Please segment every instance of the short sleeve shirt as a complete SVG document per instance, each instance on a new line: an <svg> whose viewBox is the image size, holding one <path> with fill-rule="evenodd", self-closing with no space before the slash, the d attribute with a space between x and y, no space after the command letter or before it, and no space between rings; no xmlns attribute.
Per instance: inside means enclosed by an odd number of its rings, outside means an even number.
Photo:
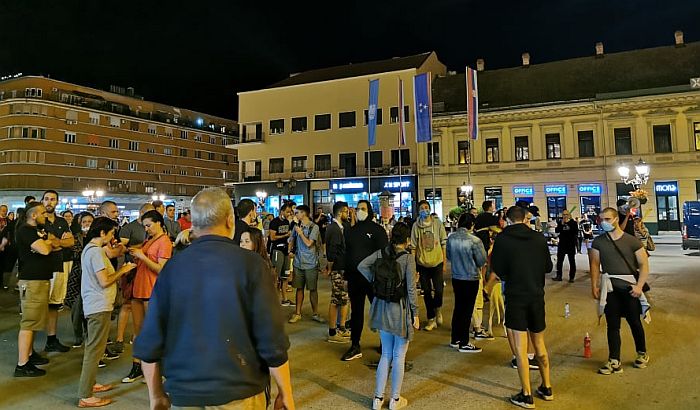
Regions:
<svg viewBox="0 0 700 410"><path fill-rule="evenodd" d="M37 227L24 224L17 229L16 235L18 255L19 259L19 279L24 280L50 280L54 271L52 267L53 258L52 255L41 255L30 248L32 244L41 237Z"/></svg>
<svg viewBox="0 0 700 410"><path fill-rule="evenodd" d="M59 216L55 216L54 222L52 224L47 217L44 227L45 231L54 235L59 239L61 239L62 235L67 232L72 234L69 226L65 219ZM54 272L63 272L63 260L71 260L72 253L69 251L67 257L63 250L52 251L51 256L52 260L51 265Z"/></svg>
<svg viewBox="0 0 700 410"><path fill-rule="evenodd" d="M277 217L272 221L270 222L269 229L271 231L275 231L277 235L284 235L290 232L290 224L288 220ZM288 237L271 241L272 250L277 250L281 251L286 254L288 253Z"/></svg>
<svg viewBox="0 0 700 410"><path fill-rule="evenodd" d="M103 248L97 246L89 242L85 247L81 256L81 266L82 270L81 281L81 294L83 302L83 310L85 316L102 312L110 312L113 310L115 298L117 293L116 281L106 288L102 287L97 276L97 272L104 270L110 275L114 274L114 269L106 255Z"/></svg>
<svg viewBox="0 0 700 410"><path fill-rule="evenodd" d="M615 248L615 247L606 233L595 238L592 244L592 248L597 250L600 254L600 258L603 272L613 275L628 275L632 273L627 265ZM636 260L635 252L643 247L641 241L634 236L624 233L615 243L626 259L628 264L634 269L638 269L637 258Z"/></svg>
<svg viewBox="0 0 700 410"><path fill-rule="evenodd" d="M315 242L313 247L309 248L304 242L300 236L295 233L294 236L296 252L295 253L294 266L300 269L312 269L318 266L318 260L317 247L320 246L320 231L318 225L311 223L310 225L306 226L301 225L304 235L310 240Z"/></svg>
<svg viewBox="0 0 700 410"><path fill-rule="evenodd" d="M136 274L133 287L133 297L140 299L149 299L158 276L159 275L149 269L145 262L138 260ZM170 259L172 255L172 244L167 235L167 233L154 240L149 240L144 243L142 250L147 257L154 262L158 262L159 259Z"/></svg>

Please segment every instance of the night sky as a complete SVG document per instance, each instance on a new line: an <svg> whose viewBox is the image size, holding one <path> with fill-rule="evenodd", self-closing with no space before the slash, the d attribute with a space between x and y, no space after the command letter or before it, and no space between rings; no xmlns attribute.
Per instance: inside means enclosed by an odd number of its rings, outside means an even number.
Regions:
<svg viewBox="0 0 700 410"><path fill-rule="evenodd" d="M487 69L519 65L521 52L529 51L532 64L593 54L595 41L603 41L607 52L674 44L673 31L684 30L686 43L700 40L700 1L602 0L562 0L498 1L445 0L303 1L269 2L244 0L182 2L168 1L52 1L0 0L0 76L17 72L48 75L61 80L107 89L110 84L135 87L136 92L147 99L232 118L238 117L236 92L260 88L278 81L295 72L335 65L408 55L434 50L450 70L461 70L467 64L474 66L477 58L485 58Z"/></svg>

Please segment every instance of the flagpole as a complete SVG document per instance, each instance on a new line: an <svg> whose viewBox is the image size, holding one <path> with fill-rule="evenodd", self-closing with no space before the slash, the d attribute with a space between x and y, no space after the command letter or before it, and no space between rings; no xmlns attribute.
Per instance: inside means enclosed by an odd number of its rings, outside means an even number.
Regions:
<svg viewBox="0 0 700 410"><path fill-rule="evenodd" d="M366 163L368 174L368 185L367 189L368 197L367 199L371 206L371 148L370 141L368 138L368 147ZM370 126L369 122L369 117L370 113L369 111L372 107L368 107L368 130ZM371 84L371 79L368 79L368 84Z"/></svg>
<svg viewBox="0 0 700 410"><path fill-rule="evenodd" d="M435 211L435 199L436 195L435 190L435 168L436 164L435 161L434 148L434 144L433 144L429 146L431 147L430 151L432 167L432 208L434 213Z"/></svg>
<svg viewBox="0 0 700 410"><path fill-rule="evenodd" d="M402 125L399 127L398 150L399 178L399 218L402 214L402 154L401 150L403 138L406 138L403 134L404 130ZM399 77L399 106L400 115L403 116L403 85Z"/></svg>

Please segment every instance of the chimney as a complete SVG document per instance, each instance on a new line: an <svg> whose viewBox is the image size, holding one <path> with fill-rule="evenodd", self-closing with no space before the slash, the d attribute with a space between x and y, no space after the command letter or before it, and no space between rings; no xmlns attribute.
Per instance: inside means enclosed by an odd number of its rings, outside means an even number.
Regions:
<svg viewBox="0 0 700 410"><path fill-rule="evenodd" d="M484 71L485 67L485 64L484 59L479 58L476 62L477 71Z"/></svg>
<svg viewBox="0 0 700 410"><path fill-rule="evenodd" d="M682 31L681 30L677 30L674 34L675 40L675 46L678 47L683 47L684 45L684 36Z"/></svg>
<svg viewBox="0 0 700 410"><path fill-rule="evenodd" d="M604 56L604 47L602 42L597 42L595 45L596 57L598 57L599 58Z"/></svg>
<svg viewBox="0 0 700 410"><path fill-rule="evenodd" d="M524 67L528 67L530 64L530 54L527 52L526 52L522 54L522 66Z"/></svg>

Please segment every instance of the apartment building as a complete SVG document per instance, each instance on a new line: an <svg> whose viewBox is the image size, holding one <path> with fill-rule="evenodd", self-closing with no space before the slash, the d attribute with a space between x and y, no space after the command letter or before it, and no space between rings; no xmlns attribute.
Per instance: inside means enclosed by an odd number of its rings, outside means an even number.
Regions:
<svg viewBox="0 0 700 410"><path fill-rule="evenodd" d="M679 230L683 201L700 199L700 42L684 43L682 32L675 32L675 45L607 54L599 42L591 56L534 65L528 53L522 54L522 66L489 71L482 60L477 62L479 93L479 139L470 141L467 133L465 74L442 76L435 80L433 93L435 137L430 148L438 155L428 155L429 146L421 143L418 149L419 195L426 195L432 188L433 171L443 215L468 196L478 207L484 199L493 199L499 207L513 205L516 200L522 199L538 205L544 217L556 217L564 209L573 209L574 214L598 212L602 207L615 206L618 199L628 198L633 187L623 182L617 170L624 165L633 170L640 159L650 166L649 181L641 188L649 192L648 201L642 207L645 222L652 232ZM473 186L472 195L464 195L462 187Z"/></svg>
<svg viewBox="0 0 700 410"><path fill-rule="evenodd" d="M109 92L38 76L21 76L0 81L0 201L14 207L21 206L24 195L39 195L44 189L56 189L64 199L62 206L80 210L95 202L107 199L115 200L124 210L133 210L154 196L171 200L181 207L186 207L186 201L203 187L222 185L238 176L236 152L225 147L237 141L238 124L231 120L145 100L135 94L133 89L114 87ZM85 197L84 192L93 194Z"/></svg>
<svg viewBox="0 0 700 410"><path fill-rule="evenodd" d="M393 194L395 211L411 211L418 196L416 172L416 151L413 104L413 76L429 72L434 76L447 74L434 52L419 55L312 70L293 75L267 88L239 93L239 112L240 142L229 146L238 150L241 167L239 180L233 184L236 199L249 198L259 202L264 209L276 214L282 199L287 198L329 209L333 201L344 200L353 205L360 199L370 198L378 209L378 194L386 190ZM377 143L368 150L367 117L369 80L379 79L379 100L377 112ZM399 115L403 115L406 123L406 145L398 149ZM398 107L399 78L404 81L404 107Z"/></svg>

